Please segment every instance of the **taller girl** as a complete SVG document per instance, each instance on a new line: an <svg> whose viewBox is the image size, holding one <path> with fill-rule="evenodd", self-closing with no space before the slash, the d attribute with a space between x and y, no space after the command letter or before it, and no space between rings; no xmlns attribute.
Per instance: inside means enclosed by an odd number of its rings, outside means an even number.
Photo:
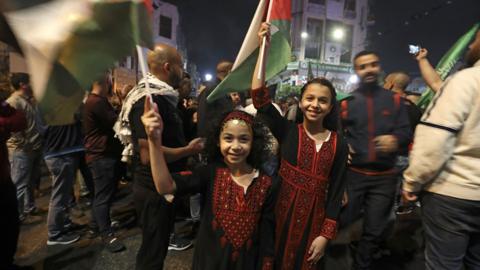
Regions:
<svg viewBox="0 0 480 270"><path fill-rule="evenodd" d="M316 78L306 83L301 90L301 98L299 106L303 114L303 123L297 125L288 121L280 115L272 104L265 85L264 72L258 77L259 70L263 70L259 58L254 72L251 95L255 106L258 111L257 115L265 121L280 144L281 165L279 171L282 181L275 212L276 218L276 248L275 263L278 268L286 270L295 269L322 269L317 263L323 255L328 241L334 238L337 230L337 220L341 208L343 194L345 186L344 174L348 156L348 147L345 140L337 133L338 117L338 109L335 90L332 84L324 78ZM261 42L266 35L269 41L270 27L269 23L263 23L258 34Z"/></svg>

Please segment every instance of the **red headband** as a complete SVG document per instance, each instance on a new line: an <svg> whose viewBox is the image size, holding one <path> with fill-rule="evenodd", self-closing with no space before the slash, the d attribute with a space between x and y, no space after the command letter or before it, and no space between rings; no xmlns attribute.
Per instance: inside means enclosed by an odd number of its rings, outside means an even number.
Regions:
<svg viewBox="0 0 480 270"><path fill-rule="evenodd" d="M227 122L234 119L241 120L245 122L250 126L252 125L253 121L253 116L243 111L238 110L234 110L227 115L222 122L222 126Z"/></svg>

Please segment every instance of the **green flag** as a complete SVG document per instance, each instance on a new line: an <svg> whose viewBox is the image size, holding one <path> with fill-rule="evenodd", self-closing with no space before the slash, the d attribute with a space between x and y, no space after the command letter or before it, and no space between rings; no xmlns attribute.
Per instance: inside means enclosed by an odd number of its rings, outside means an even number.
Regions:
<svg viewBox="0 0 480 270"><path fill-rule="evenodd" d="M436 69L437 72L443 80L447 77L450 72L457 62L463 55L469 44L475 37L476 33L479 29L480 25L478 22L454 44L449 50L441 59L439 63L437 64ZM436 93L429 88L427 88L422 95L416 105L423 110L425 110Z"/></svg>
<svg viewBox="0 0 480 270"><path fill-rule="evenodd" d="M144 0L77 0L73 1L57 0L36 0L36 4L14 8L15 4L7 5L8 9L2 11L16 38L24 55L31 78L32 88L40 108L47 123L53 125L67 124L73 122L73 115L82 101L85 91L98 76L113 66L115 62L128 55L133 53L136 44L153 47L153 38L151 28L150 1ZM6 2L17 3L12 0Z"/></svg>
<svg viewBox="0 0 480 270"><path fill-rule="evenodd" d="M291 49L289 41L291 13L291 0L261 0L258 6L248 31L230 74L220 83L208 97L207 100L211 101L223 96L230 92L242 91L250 89L251 81L259 52L259 47L257 33L262 22L266 20L272 24L272 32L264 79L269 80L284 69L291 59ZM264 15L270 14L269 19Z"/></svg>

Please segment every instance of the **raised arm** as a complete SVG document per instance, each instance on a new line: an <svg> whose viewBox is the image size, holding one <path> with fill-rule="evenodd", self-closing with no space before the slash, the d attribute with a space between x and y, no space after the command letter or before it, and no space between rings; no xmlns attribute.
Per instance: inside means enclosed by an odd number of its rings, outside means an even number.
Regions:
<svg viewBox="0 0 480 270"><path fill-rule="evenodd" d="M162 145L163 120L158 112L158 108L156 104L152 102L150 97L145 97L144 112L141 118L143 124L148 138L148 142L150 162L154 184L156 189L159 194L171 194L175 192L176 188L175 184L168 169L167 162L166 162Z"/></svg>
<svg viewBox="0 0 480 270"><path fill-rule="evenodd" d="M261 48L264 41L265 36L267 44L265 49L263 63L260 54L259 55L252 78L251 91L252 102L257 110L257 116L264 121L264 122L269 128L276 139L280 142L282 141L288 123L287 119L283 117L273 105L268 90L265 85L265 66L267 62L270 34L270 23L262 23L258 33L259 41Z"/></svg>
<svg viewBox="0 0 480 270"><path fill-rule="evenodd" d="M418 62L419 67L422 77L428 86L435 92L437 92L441 87L443 83L443 81L439 75L431 64L427 58L428 52L428 50L424 48L421 48L419 53L415 57Z"/></svg>
<svg viewBox="0 0 480 270"><path fill-rule="evenodd" d="M267 61L268 51L269 47L270 33L270 24L265 22L261 24L258 34L260 49L262 46L265 39L267 43L265 47L263 62L263 67L262 64L262 57L260 57L260 52L256 64L253 76L252 77L252 89L257 89L263 87L265 84L265 68L264 68ZM266 37L266 39L263 38Z"/></svg>

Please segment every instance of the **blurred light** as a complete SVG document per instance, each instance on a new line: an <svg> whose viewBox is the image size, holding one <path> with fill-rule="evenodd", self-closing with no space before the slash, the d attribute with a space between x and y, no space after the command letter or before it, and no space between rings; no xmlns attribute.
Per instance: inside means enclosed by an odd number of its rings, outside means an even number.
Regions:
<svg viewBox="0 0 480 270"><path fill-rule="evenodd" d="M359 82L359 79L357 75L351 75L348 81L350 82L348 83L355 84Z"/></svg>
<svg viewBox="0 0 480 270"><path fill-rule="evenodd" d="M344 29L340 28L336 28L332 33L334 39L338 41L338 40L342 40L344 38L345 34L345 33Z"/></svg>
<svg viewBox="0 0 480 270"><path fill-rule="evenodd" d="M213 77L212 74L207 73L206 75L205 73L205 81L211 81Z"/></svg>
<svg viewBox="0 0 480 270"><path fill-rule="evenodd" d="M302 40L303 39L307 39L308 37L308 33L306 32L302 32L301 35Z"/></svg>

